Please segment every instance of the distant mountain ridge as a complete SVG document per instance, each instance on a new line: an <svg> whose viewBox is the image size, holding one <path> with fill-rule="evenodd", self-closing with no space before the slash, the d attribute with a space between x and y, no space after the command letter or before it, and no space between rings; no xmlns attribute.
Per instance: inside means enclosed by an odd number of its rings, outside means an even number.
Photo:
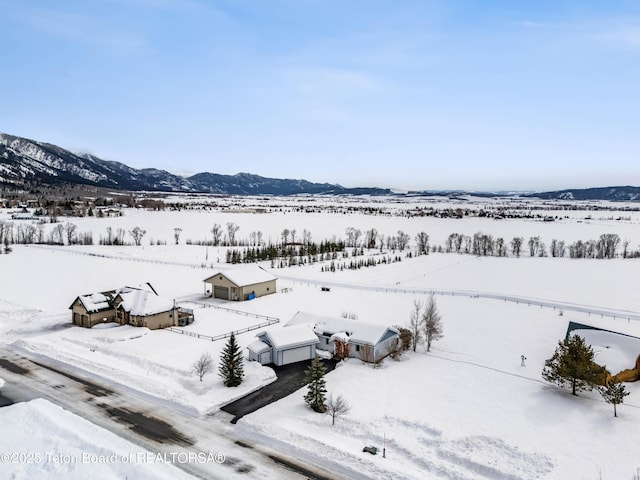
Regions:
<svg viewBox="0 0 640 480"><path fill-rule="evenodd" d="M535 193L524 195L527 197L534 197L544 199L575 200L586 200L631 201L640 201L640 187L628 186L614 186L610 187L604 187L580 189L568 189L557 191Z"/></svg>
<svg viewBox="0 0 640 480"><path fill-rule="evenodd" d="M163 170L150 168L137 170L119 162L104 160L90 154L75 153L55 145L6 134L0 133L0 184L23 187L41 184L49 185L72 184L89 185L128 191L144 191L183 192L241 195L271 194L278 195L307 194L370 194L374 195L391 194L391 189L371 188L346 188L336 184L322 183L313 183L305 180L268 178L246 173L241 173L234 175L225 175L210 173L201 173L188 177L182 177Z"/></svg>
<svg viewBox="0 0 640 480"><path fill-rule="evenodd" d="M347 188L337 184L315 183L300 179L284 179L268 178L248 173L239 173L235 175L224 175L206 172L184 177L155 168L135 169L119 162L104 160L91 154L75 153L55 145L12 135L0 133L0 185L28 189L40 185L88 185L126 191L145 191L247 195L341 194L362 195L392 195L392 190L388 188ZM522 196L546 199L640 201L640 187L614 187L564 190L551 192L531 193ZM467 195L486 196L507 195L488 192L467 192L455 190L447 192L422 191L408 193L414 195Z"/></svg>

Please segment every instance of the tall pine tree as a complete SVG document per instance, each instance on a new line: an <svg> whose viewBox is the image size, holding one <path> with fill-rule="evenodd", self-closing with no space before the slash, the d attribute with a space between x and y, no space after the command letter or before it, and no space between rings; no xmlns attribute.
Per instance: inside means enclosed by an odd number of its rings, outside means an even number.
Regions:
<svg viewBox="0 0 640 480"><path fill-rule="evenodd" d="M232 333L221 355L219 370L219 374L223 379L224 386L233 387L240 385L244 376L243 365L243 353L236 341L235 335Z"/></svg>
<svg viewBox="0 0 640 480"><path fill-rule="evenodd" d="M563 341L559 342L552 358L546 361L542 374L543 378L551 383L555 383L561 387L571 387L573 395L577 395L577 392L588 390L592 390L595 384L600 380L604 380L605 370L593 362L594 356L593 348L586 344L583 338L577 335L573 335Z"/></svg>
<svg viewBox="0 0 640 480"><path fill-rule="evenodd" d="M324 413L326 409L325 403L327 390L324 377L326 373L326 369L321 360L316 356L312 361L309 368L305 372L305 382L307 383L308 391L304 398L306 402L314 411Z"/></svg>

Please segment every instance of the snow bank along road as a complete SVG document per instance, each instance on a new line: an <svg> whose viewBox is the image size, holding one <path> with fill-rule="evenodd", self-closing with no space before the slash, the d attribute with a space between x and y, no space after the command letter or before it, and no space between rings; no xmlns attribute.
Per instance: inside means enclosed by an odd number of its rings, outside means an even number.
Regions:
<svg viewBox="0 0 640 480"><path fill-rule="evenodd" d="M243 478L298 480L302 478L325 480L337 478L326 472L297 462L265 447L248 445L234 438L234 432L228 425L229 417L223 422L216 418L193 416L167 406L162 406L112 385L106 386L79 373L69 371L67 366L58 365L45 358L30 359L0 345L0 371L6 382L3 392L13 402L43 398L96 424L146 449L154 454L162 454L168 457L183 454L206 453L222 454L224 459L221 463L175 463L181 468L196 478L209 479L234 479Z"/></svg>

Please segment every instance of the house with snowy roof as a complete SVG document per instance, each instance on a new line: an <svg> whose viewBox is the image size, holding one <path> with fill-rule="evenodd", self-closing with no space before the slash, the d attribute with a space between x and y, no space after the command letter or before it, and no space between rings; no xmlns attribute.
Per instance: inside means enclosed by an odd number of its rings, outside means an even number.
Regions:
<svg viewBox="0 0 640 480"><path fill-rule="evenodd" d="M348 357L357 358L367 362L376 363L388 355L392 351L399 339L399 333L397 329L385 325L344 318L338 318L319 315L307 312L298 312L284 325L283 330L302 325L306 325L313 330L319 341L315 348L326 351L336 356L344 358Z"/></svg>
<svg viewBox="0 0 640 480"><path fill-rule="evenodd" d="M125 287L119 290L113 302L116 306L116 318L118 323L122 325L129 325L139 327L146 327L153 330L167 327L177 325L178 309L174 301L160 297L153 292L145 289Z"/></svg>
<svg viewBox="0 0 640 480"><path fill-rule="evenodd" d="M116 322L122 325L128 325L153 329L165 328L170 326L185 325L193 322L193 311L176 306L174 301L160 297L149 284L147 288L123 287L116 290L79 296L71 305L73 324L84 327L91 328L97 324L108 322Z"/></svg>
<svg viewBox="0 0 640 480"><path fill-rule="evenodd" d="M116 294L116 290L108 291L78 296L69 308L72 310L72 324L80 326L90 328L99 323L114 322L116 317L116 311L113 303L113 299Z"/></svg>
<svg viewBox="0 0 640 480"><path fill-rule="evenodd" d="M251 361L257 361L263 365L272 364L280 366L312 359L316 356L316 346L319 342L318 338L310 327L306 325L298 325L286 328L278 327L262 331L256 334L257 340L248 345L249 354L248 359Z"/></svg>
<svg viewBox="0 0 640 480"><path fill-rule="evenodd" d="M219 270L204 280L207 295L216 298L235 301L240 301L249 300L276 292L276 281L277 277L256 265L249 265L223 270Z"/></svg>

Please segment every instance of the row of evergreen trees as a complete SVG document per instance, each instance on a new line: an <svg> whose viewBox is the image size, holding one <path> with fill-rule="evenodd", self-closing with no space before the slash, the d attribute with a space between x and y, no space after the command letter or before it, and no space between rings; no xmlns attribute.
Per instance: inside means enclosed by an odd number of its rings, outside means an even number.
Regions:
<svg viewBox="0 0 640 480"><path fill-rule="evenodd" d="M337 264L333 259L328 266L322 266L321 270L322 272L329 271L334 272L337 270L341 271L346 270L358 270L362 268L375 266L383 264L389 264L403 261L402 257L398 255L394 256L382 256L380 257L370 256L365 259L351 260L348 262L345 261Z"/></svg>
<svg viewBox="0 0 640 480"><path fill-rule="evenodd" d="M262 246L257 246L241 249L233 248L227 250L226 257L227 263L251 263L259 261L273 261L281 259L302 259L306 258L311 259L321 257L331 256L331 258L337 258L337 253L345 251L344 241L326 240L319 243L312 242L307 244L269 244Z"/></svg>

